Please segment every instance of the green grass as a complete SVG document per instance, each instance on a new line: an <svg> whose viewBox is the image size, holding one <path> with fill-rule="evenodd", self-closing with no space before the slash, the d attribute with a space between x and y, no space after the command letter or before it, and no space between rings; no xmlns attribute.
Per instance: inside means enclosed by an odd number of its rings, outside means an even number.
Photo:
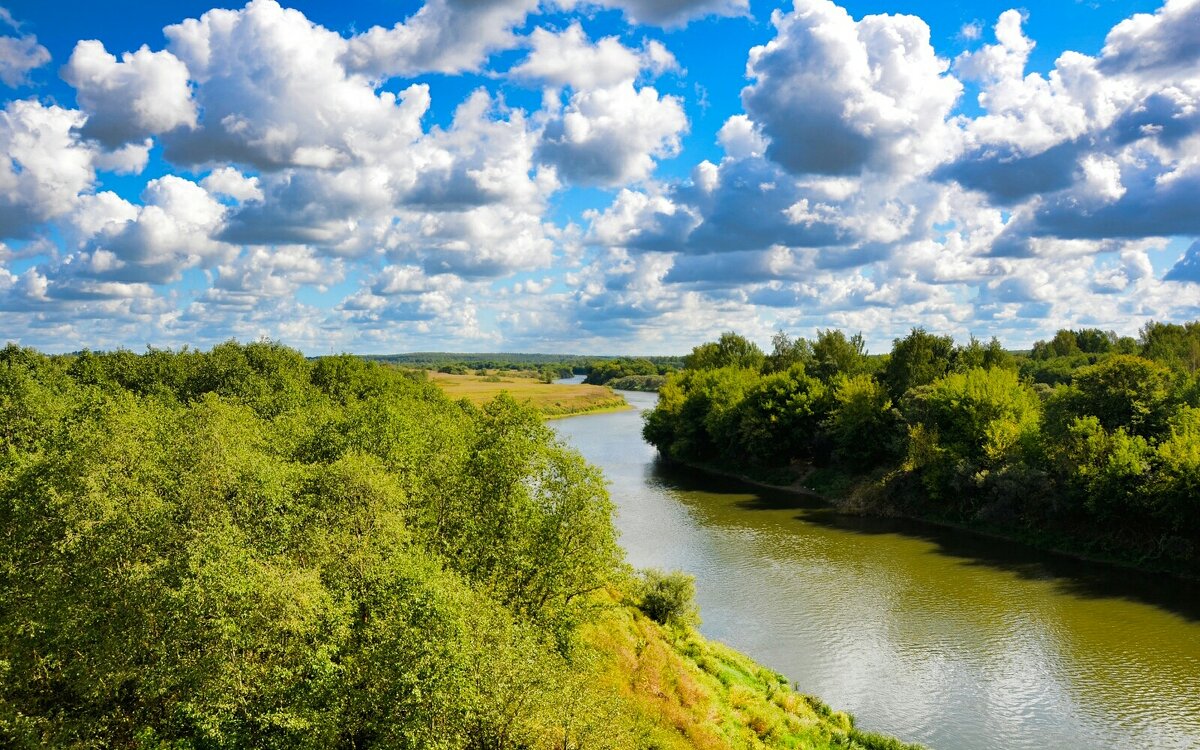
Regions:
<svg viewBox="0 0 1200 750"><path fill-rule="evenodd" d="M605 386L574 384L569 385L543 383L533 378L515 374L459 375L431 372L428 377L452 398L466 398L477 405L488 402L503 392L507 392L510 396L519 402L527 403L545 417L549 418L604 411L615 411L630 408L623 398Z"/></svg>
<svg viewBox="0 0 1200 750"><path fill-rule="evenodd" d="M722 644L706 640L693 628L660 626L631 606L613 606L598 620L585 628L584 641L598 653L598 680L621 697L626 712L639 720L645 741L641 746L669 750L716 750L854 748L861 750L912 750L919 746L909 745L894 738L857 730L850 714L833 710L817 698L794 691L787 679Z"/></svg>

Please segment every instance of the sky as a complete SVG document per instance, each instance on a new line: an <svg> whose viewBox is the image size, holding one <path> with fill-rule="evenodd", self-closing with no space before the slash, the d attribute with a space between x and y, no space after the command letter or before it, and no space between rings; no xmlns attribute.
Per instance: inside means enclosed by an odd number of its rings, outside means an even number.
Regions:
<svg viewBox="0 0 1200 750"><path fill-rule="evenodd" d="M1132 336L1149 320L1181 322L1200 318L1200 0L1033 0L1014 8L1008 2L675 0L305 0L250 3L8 0L0 16L0 338L45 350L210 346L223 340L271 338L310 353L456 351L674 354L733 329L765 345L775 330L808 337L827 327L862 333L877 353L914 327L1024 347L1062 327L1096 327Z"/></svg>

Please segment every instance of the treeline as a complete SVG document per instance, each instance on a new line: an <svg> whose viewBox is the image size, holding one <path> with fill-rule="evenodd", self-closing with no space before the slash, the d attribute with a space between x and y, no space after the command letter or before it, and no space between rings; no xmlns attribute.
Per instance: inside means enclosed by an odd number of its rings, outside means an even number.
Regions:
<svg viewBox="0 0 1200 750"><path fill-rule="evenodd" d="M588 358L571 355L504 353L456 353L427 352L419 353L384 355L366 355L364 359L408 368L430 370L456 375L475 374L483 375L494 372L500 372L531 377L547 383L557 379L585 373L590 365Z"/></svg>
<svg viewBox="0 0 1200 750"><path fill-rule="evenodd" d="M589 364L585 384L606 385L621 390L644 391L657 391L665 381L666 375L677 370L682 364L682 359L673 357L657 357L653 358L622 358L594 361Z"/></svg>
<svg viewBox="0 0 1200 750"><path fill-rule="evenodd" d="M1051 341L1037 343L1029 354L1012 354L996 340L960 343L917 327L882 356L868 356L861 337L821 330L812 342L778 333L769 354L733 332L694 349L681 372L666 379L657 409L647 414L644 437L672 459L721 467L819 467L814 476L865 507L1009 531L1032 540L1146 564L1196 572L1200 558L1200 322L1179 325L1151 322L1136 340L1093 329L1060 331Z"/></svg>
<svg viewBox="0 0 1200 750"><path fill-rule="evenodd" d="M690 616L690 587L678 576L634 578L623 564L602 476L554 437L536 413L502 396L481 408L450 400L421 375L347 355L311 359L271 342L242 345L230 342L207 351L92 352L54 358L11 345L0 351L0 746L139 748L367 748L507 750L566 748L682 748L701 735L710 747L892 747L896 741L856 731L847 718L769 678L732 686L703 671L732 662L674 620ZM652 656L689 684L686 700L642 684ZM650 623L635 606L668 626Z"/></svg>
<svg viewBox="0 0 1200 750"><path fill-rule="evenodd" d="M514 373L526 373L545 382L577 375L586 375L586 384L607 385L624 390L656 391L664 375L677 369L682 365L682 358L676 356L624 357L589 357L574 355L504 353L454 353L426 352L420 353L365 356L370 360L412 368L434 370L451 374L467 374L472 372L499 371Z"/></svg>
<svg viewBox="0 0 1200 750"><path fill-rule="evenodd" d="M421 369L437 369L444 366L460 365L467 369L510 370L538 369L544 366L563 366L580 369L581 374L594 358L572 355L512 353L459 353L437 352L417 352L402 354L380 355L365 355L364 358L374 361Z"/></svg>

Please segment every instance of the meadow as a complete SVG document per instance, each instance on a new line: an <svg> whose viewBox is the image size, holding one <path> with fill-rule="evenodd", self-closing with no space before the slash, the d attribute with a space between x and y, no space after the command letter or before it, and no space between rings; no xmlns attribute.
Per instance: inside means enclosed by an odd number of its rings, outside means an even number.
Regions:
<svg viewBox="0 0 1200 750"><path fill-rule="evenodd" d="M518 403L527 404L544 417L551 418L602 411L616 411L630 408L623 398L606 386L578 384L557 384L540 382L534 372L524 373L481 371L483 374L451 374L431 371L428 378L453 399L466 398L477 406L486 403L502 393L507 393Z"/></svg>

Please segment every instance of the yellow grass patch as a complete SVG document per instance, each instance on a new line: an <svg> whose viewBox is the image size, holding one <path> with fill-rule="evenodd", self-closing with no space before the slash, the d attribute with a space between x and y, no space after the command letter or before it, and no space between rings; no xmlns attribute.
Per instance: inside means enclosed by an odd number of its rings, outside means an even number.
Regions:
<svg viewBox="0 0 1200 750"><path fill-rule="evenodd" d="M475 374L459 375L435 372L429 372L429 379L441 387L451 399L465 398L478 405L488 402L503 392L507 392L515 400L529 404L547 418L601 411L616 411L630 408L623 398L606 386L575 384L547 384L519 374L491 374L484 377Z"/></svg>

